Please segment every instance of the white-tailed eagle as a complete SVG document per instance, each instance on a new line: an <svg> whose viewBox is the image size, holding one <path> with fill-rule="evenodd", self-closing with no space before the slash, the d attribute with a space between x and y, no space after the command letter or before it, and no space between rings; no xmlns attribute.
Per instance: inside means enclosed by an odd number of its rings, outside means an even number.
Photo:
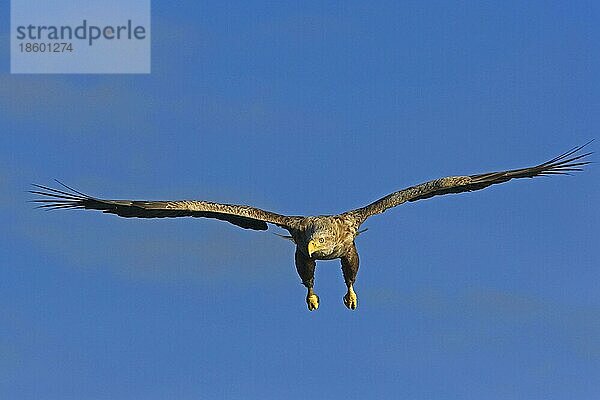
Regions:
<svg viewBox="0 0 600 400"><path fill-rule="evenodd" d="M506 182L512 179L565 174L574 171L579 171L589 162L584 158L592 154L580 152L587 144L572 149L546 162L532 167L464 176L452 176L430 181L392 193L363 207L335 215L305 216L287 216L244 205L235 205L196 200L162 201L108 200L89 196L62 184L63 190L34 184L35 189L30 192L43 197L32 201L41 203L40 208L53 209L92 209L128 218L202 217L223 220L246 229L267 230L267 223L276 225L290 232L289 239L296 243L295 264L302 283L308 289L306 300L309 311L319 308L319 298L313 290L316 260L340 259L347 292L343 298L346 307L353 310L357 308L357 297L353 287L359 267L359 258L354 242L360 231L360 226L370 217L402 204L445 194L467 192L483 189L491 185Z"/></svg>

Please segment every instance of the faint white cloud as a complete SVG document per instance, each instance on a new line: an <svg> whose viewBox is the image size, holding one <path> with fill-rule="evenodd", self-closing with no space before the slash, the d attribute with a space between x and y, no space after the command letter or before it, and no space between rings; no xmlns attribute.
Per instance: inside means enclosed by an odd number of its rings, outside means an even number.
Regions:
<svg viewBox="0 0 600 400"><path fill-rule="evenodd" d="M514 293L491 289L476 288L470 290L461 297L460 302L465 308L481 315L499 315L511 318L531 318L544 310L544 304L540 300Z"/></svg>
<svg viewBox="0 0 600 400"><path fill-rule="evenodd" d="M0 106L3 110L5 118L27 121L27 124L36 123L45 127L64 134L87 134L97 130L100 126L104 129L120 129L124 134L141 130L139 128L150 127L146 111L150 101L147 97L135 90L122 85L126 78L106 77L95 77L93 82L82 82L73 77L66 76L28 75L18 75L2 74L0 78Z"/></svg>
<svg viewBox="0 0 600 400"><path fill-rule="evenodd" d="M31 246L51 255L61 261L76 268L107 269L123 278L137 280L175 281L181 280L207 283L216 279L258 281L280 279L286 268L293 270L293 251L289 244L267 232L237 231L237 226L210 226L212 221L193 219L196 224L207 224L203 227L192 227L188 221L160 220L119 220L115 217L93 212L86 216L79 212L77 216L63 214L59 221L56 217L56 212L46 212L39 210L30 210L30 215L23 219L21 225L15 228L14 233L31 242Z"/></svg>
<svg viewBox="0 0 600 400"><path fill-rule="evenodd" d="M578 306L556 303L532 296L495 289L478 287L469 289L453 294L428 288L412 293L400 293L390 288L373 289L369 288L362 289L362 298L378 307L392 308L395 312L412 311L416 310L425 316L440 319L464 321L465 326L453 327L433 333L436 342L441 346L459 349L468 346L475 346L484 342L504 346L515 340L521 334L519 329L509 328L516 326L541 326L565 336L565 346L582 357L588 359L600 360L600 308L593 306Z"/></svg>

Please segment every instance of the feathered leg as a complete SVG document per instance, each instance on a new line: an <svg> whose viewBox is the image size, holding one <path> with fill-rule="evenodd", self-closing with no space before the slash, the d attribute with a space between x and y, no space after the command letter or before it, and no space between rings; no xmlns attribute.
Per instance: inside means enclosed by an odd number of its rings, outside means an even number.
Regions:
<svg viewBox="0 0 600 400"><path fill-rule="evenodd" d="M306 300L309 310L312 311L318 309L319 305L319 297L313 292L314 280L314 273L316 265L316 262L305 255L297 248L295 255L295 262L297 271L302 281L302 283L307 289L307 295Z"/></svg>
<svg viewBox="0 0 600 400"><path fill-rule="evenodd" d="M348 289L346 294L343 298L344 303L348 309L355 310L357 307L357 296L353 289L353 285L356 279L359 267L359 257L354 244L350 251L343 257L341 259L342 270L345 282Z"/></svg>

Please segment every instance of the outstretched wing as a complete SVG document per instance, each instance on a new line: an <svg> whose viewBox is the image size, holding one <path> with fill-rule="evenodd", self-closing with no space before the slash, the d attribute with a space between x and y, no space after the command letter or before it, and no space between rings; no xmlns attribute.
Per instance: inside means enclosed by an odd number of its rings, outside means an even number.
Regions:
<svg viewBox="0 0 600 400"><path fill-rule="evenodd" d="M573 171L582 171L582 166L591 163L583 159L593 153L580 154L580 151L591 142L589 142L582 146L576 147L546 162L533 167L465 176L452 176L430 181L392 193L364 207L350 211L346 214L352 214L361 223L369 217L383 212L390 208L405 203L451 193L460 193L483 189L491 185L505 182L517 178L529 178L541 176L568 174Z"/></svg>
<svg viewBox="0 0 600 400"><path fill-rule="evenodd" d="M246 229L263 230L268 229L267 222L284 228L292 226L300 217L286 216L244 205L235 205L193 200L167 201L106 200L93 197L75 190L57 181L65 190L60 190L40 185L32 184L36 189L29 192L43 197L31 201L42 204L38 208L53 209L87 209L100 210L105 213L109 213L128 218L154 218L181 217L185 216L211 218L222 220Z"/></svg>

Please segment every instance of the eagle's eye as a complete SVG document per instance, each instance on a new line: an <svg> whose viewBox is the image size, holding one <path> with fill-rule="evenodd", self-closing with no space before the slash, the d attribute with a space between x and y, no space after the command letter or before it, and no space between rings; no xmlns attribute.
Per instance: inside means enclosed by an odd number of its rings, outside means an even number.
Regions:
<svg viewBox="0 0 600 400"><path fill-rule="evenodd" d="M322 238L319 238L319 243L324 243L324 238L320 237Z"/></svg>

